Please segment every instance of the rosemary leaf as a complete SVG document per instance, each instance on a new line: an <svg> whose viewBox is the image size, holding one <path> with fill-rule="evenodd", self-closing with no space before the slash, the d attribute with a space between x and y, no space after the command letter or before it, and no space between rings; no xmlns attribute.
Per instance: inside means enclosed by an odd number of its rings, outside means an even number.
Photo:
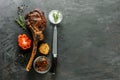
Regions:
<svg viewBox="0 0 120 80"><path fill-rule="evenodd" d="M59 12L55 13L53 13L53 17L55 22L57 22L59 17Z"/></svg>
<svg viewBox="0 0 120 80"><path fill-rule="evenodd" d="M22 16L20 15L19 14L19 19L21 23L24 23L24 20Z"/></svg>
<svg viewBox="0 0 120 80"><path fill-rule="evenodd" d="M21 23L19 19L14 20L16 21L18 25L19 25L24 29L26 29L25 25L22 23Z"/></svg>

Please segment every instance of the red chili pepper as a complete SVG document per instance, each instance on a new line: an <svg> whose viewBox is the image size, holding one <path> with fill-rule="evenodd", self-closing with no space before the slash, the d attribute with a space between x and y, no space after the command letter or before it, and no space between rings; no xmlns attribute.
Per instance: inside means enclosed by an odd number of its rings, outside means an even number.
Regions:
<svg viewBox="0 0 120 80"><path fill-rule="evenodd" d="M20 34L18 37L18 45L24 50L25 50L31 47L31 41L26 34Z"/></svg>

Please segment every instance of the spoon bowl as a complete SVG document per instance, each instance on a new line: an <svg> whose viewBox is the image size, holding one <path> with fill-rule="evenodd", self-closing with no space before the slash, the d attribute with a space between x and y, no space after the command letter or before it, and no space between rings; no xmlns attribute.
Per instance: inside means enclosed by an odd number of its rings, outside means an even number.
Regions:
<svg viewBox="0 0 120 80"><path fill-rule="evenodd" d="M48 15L49 19L49 21L53 24L58 24L62 21L63 17L62 13L58 10L53 10L49 13L49 17ZM57 14L58 12L58 17L57 21L55 21L53 16L55 16L52 14Z"/></svg>

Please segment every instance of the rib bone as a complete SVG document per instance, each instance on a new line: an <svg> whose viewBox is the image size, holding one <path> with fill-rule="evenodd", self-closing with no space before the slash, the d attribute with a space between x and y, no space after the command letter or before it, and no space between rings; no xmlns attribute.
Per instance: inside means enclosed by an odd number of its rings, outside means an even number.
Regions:
<svg viewBox="0 0 120 80"><path fill-rule="evenodd" d="M37 44L41 39L40 38L41 34L44 34L42 33L46 26L46 20L43 12L37 10L33 10L35 11L32 11L26 15L25 20L26 20L26 24L31 31L32 32L33 40L33 47L32 51L31 56L28 63L26 67L26 71L29 71L31 68L32 63L34 58L36 54L37 48Z"/></svg>

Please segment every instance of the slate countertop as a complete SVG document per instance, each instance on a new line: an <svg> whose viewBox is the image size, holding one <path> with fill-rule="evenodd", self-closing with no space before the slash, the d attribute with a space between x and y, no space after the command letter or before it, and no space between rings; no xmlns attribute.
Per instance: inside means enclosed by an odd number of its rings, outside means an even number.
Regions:
<svg viewBox="0 0 120 80"><path fill-rule="evenodd" d="M120 0L0 0L0 80L120 80L120 25ZM45 12L45 15L47 19L47 27L45 31L44 30L45 38L45 42L47 42L51 47L52 38L53 26L49 23L48 18L48 14L51 10L56 9L62 11L64 18L61 24L58 25L58 56L59 54L58 60L57 75L53 77L49 71L47 74L42 75L35 72L33 68L32 68L30 72L26 72L25 69L26 61L25 57L30 55L30 52L24 52L25 56L21 55L20 56L21 52L18 47L17 42L17 36L22 33L27 33L27 32L23 30L14 22L15 18L17 18L17 7L22 5L26 5L25 10L23 15L24 15L30 11L37 8Z"/></svg>

